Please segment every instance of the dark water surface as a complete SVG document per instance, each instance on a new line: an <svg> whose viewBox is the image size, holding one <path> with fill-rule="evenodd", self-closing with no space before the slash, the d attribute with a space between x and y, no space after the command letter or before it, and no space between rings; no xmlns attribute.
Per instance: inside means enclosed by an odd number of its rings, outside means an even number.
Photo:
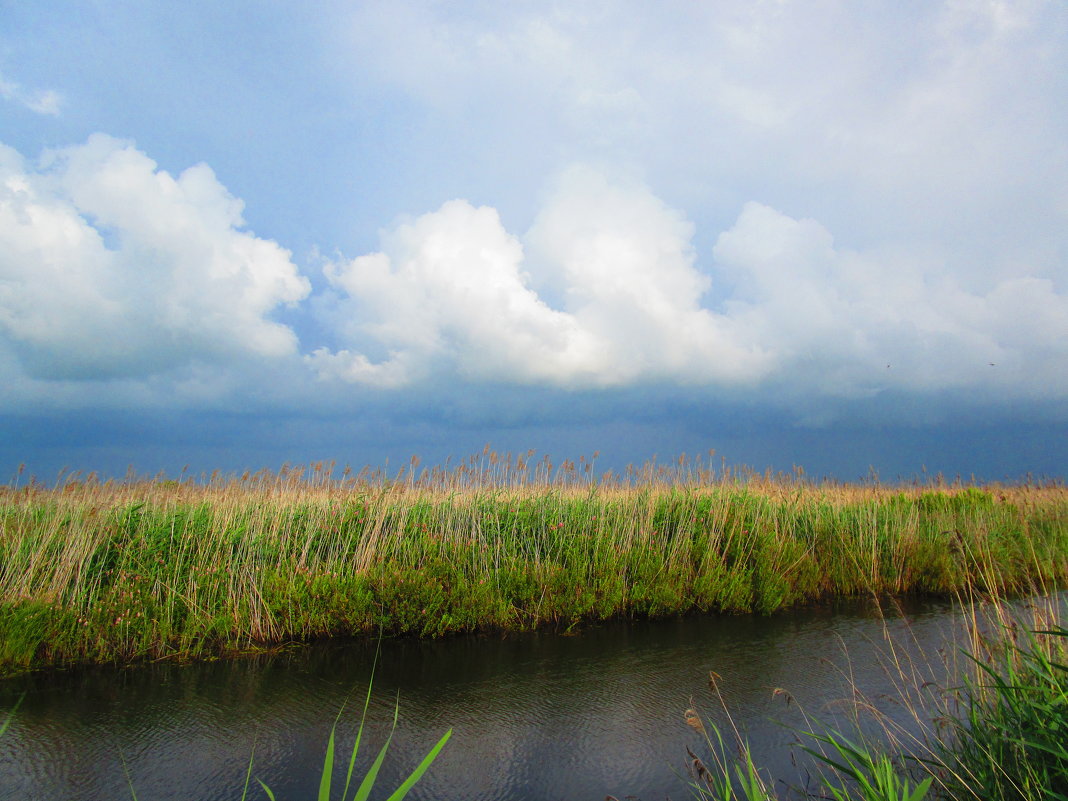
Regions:
<svg viewBox="0 0 1068 801"><path fill-rule="evenodd" d="M825 720L841 713L850 694L848 678L879 703L894 689L886 664L890 646L941 676L942 650L952 654L961 637L958 616L948 603L914 603L902 609L867 601L760 616L704 617L605 624L567 635L546 632L500 637L465 636L435 641L383 641L360 768L366 768L386 736L399 691L400 722L373 798L384 799L449 727L455 731L450 742L409 798L448 800L604 799L607 793L655 801L690 797L684 781L687 745L702 753L701 738L683 723L683 713L692 702L705 715L726 722L707 677L714 670L731 715L748 736L758 763L780 778L797 784L800 770L790 762L795 734L779 722L803 727L802 711ZM195 665L155 664L122 670L96 668L27 676L0 683L0 719L25 695L8 731L0 739L0 799L131 799L131 784L139 801L239 799L250 757L255 749L253 775L270 785L279 801L315 798L329 729L347 697L351 700L338 728L341 760L347 759L374 657L374 642L335 642L275 655ZM267 798L254 780L249 799ZM797 703L790 703L773 688L786 688Z"/></svg>

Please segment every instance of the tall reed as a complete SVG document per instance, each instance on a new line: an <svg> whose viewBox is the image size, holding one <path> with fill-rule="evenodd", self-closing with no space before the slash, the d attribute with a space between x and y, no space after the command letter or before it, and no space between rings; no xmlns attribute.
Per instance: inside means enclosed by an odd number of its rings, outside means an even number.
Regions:
<svg viewBox="0 0 1068 801"><path fill-rule="evenodd" d="M965 638L952 653L961 660L937 666L915 663L915 657L888 644L883 663L897 691L891 701L896 710L908 713L897 720L880 712L879 705L854 686L845 730L813 720L806 713L807 729L796 731L801 750L817 759L815 776L792 784L775 780L756 764L742 732L735 726L713 676L712 686L733 746L726 746L719 725L704 721L692 707L685 712L685 722L704 736L704 755L687 748L692 794L707 801L767 801L780 797L775 788L788 787L786 796L832 798L838 801L919 801L944 798L954 801L1053 801L1068 798L1068 630L1060 622L1066 610L1056 597L1048 596L1020 609L999 598L972 599L962 607Z"/></svg>
<svg viewBox="0 0 1068 801"><path fill-rule="evenodd" d="M71 662L192 657L266 647L291 641L378 631L429 636L462 631L567 626L617 616L663 616L697 611L764 612L828 597L863 594L954 593L969 585L984 591L1023 591L1063 581L1068 572L1068 490L1059 485L886 487L808 483L800 473L787 476L743 474L688 460L596 476L593 459L556 465L527 455L501 457L488 450L451 468L420 469L416 459L399 472L335 470L330 464L235 476L109 481L72 475L49 488L38 483L0 489L0 672Z"/></svg>

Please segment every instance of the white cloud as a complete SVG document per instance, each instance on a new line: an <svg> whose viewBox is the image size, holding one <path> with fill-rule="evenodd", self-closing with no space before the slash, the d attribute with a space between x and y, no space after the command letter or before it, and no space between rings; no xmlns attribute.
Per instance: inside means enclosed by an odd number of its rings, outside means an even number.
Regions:
<svg viewBox="0 0 1068 801"><path fill-rule="evenodd" d="M750 202L732 228L719 236L714 252L716 263L737 288L727 305L728 315L744 330L747 341L775 352L780 362L779 376L812 395L865 395L891 388L924 391L984 387L1003 397L1062 397L1068 393L1068 295L1058 293L1052 280L1032 277L998 279L979 292L965 287L938 265L921 265L896 258L837 249L829 232L815 220L796 220L769 207Z"/></svg>
<svg viewBox="0 0 1068 801"><path fill-rule="evenodd" d="M499 380L567 382L596 371L603 345L568 315L550 308L529 288L522 270L522 247L504 230L494 209L478 208L460 200L446 203L441 209L395 229L383 238L384 251L326 267L329 282L353 299L351 334L364 333L389 351L389 358L373 364L363 353L315 351L310 361L324 374L333 374L350 381L385 386L396 386L441 370L455 370L467 378Z"/></svg>
<svg viewBox="0 0 1068 801"><path fill-rule="evenodd" d="M720 388L746 387L781 397L864 398L889 390L927 393L978 388L1002 397L1059 398L1068 393L1068 300L1048 278L1008 276L979 291L963 286L938 262L922 263L880 252L856 252L837 247L830 232L816 220L795 219L759 202L746 204L734 225L719 236L713 252L715 272L711 276L696 269L692 224L635 181L611 181L589 168L574 168L563 174L522 244L502 227L496 211L457 200L383 235L382 252L327 265L327 278L343 296L342 350L318 349L307 360L322 376L370 386L402 387L433 375L456 375L471 380L604 388L655 382ZM706 299L714 279L722 301L713 312ZM559 298L556 309L534 290Z"/></svg>
<svg viewBox="0 0 1068 801"><path fill-rule="evenodd" d="M504 230L495 211L456 200L384 236L383 251L326 267L327 279L350 297L348 337L385 348L389 357L375 363L359 350L317 350L308 360L324 375L380 386L399 386L438 371L455 369L463 378L579 387L612 387L654 380L688 383L755 381L768 369L767 354L736 342L730 323L699 306L709 280L694 269L690 224L638 185L616 186L592 171L577 168L567 174L526 238L540 263L551 265L564 288L564 309L552 309L531 287L520 242Z"/></svg>
<svg viewBox="0 0 1068 801"><path fill-rule="evenodd" d="M464 178L481 187L483 171L507 174L508 186L498 188L502 217L522 220L542 176L567 161L629 166L698 225L647 193L575 179L552 198L524 239L523 286L597 342L596 358L584 373L555 370L555 381L566 386L688 380L720 388L757 382L780 398L870 397L881 393L959 391L999 398L1064 398L1068 390L1065 255L1068 245L1068 6L1056 0L953 0L908 6L829 2L617 3L570 2L501 7L479 2L463 10L422 0L404 0L388 8L367 3L354 13L348 45L364 74L403 90L424 108L442 152L465 154ZM724 229L708 264L695 262L690 241L710 242Z"/></svg>
<svg viewBox="0 0 1068 801"><path fill-rule="evenodd" d="M267 318L278 305L297 303L311 290L281 246L242 230L242 202L231 196L205 164L193 166L174 178L131 144L97 133L84 144L46 153L39 165L28 165L17 152L0 144L0 336L8 341L29 374L50 379L148 376L198 361L217 362L252 356L273 357L295 354L298 342L292 330Z"/></svg>
<svg viewBox="0 0 1068 801"><path fill-rule="evenodd" d="M19 84L6 78L0 73L0 98L19 104L38 114L56 116L60 114L63 100L62 96L53 90L27 90Z"/></svg>
<svg viewBox="0 0 1068 801"><path fill-rule="evenodd" d="M326 263L330 291L318 297L316 310L334 304L317 322L337 343L305 354L303 362L322 378L372 388L401 388L441 380L582 389L608 389L646 384L687 385L760 397L865 398L888 390L927 393L976 389L993 397L1055 399L1068 395L1068 300L1057 280L1023 264L1012 274L963 281L944 262L892 251L843 249L824 225L752 201L717 239L707 269L698 269L694 224L636 180L577 165L559 174L532 225L522 238L506 231L496 210L457 199L383 233L380 252ZM201 404L238 386L211 366L296 387L302 376L252 367L253 362L291 365L303 350L293 329L270 319L276 308L306 300L311 288L282 247L243 230L242 205L203 163L174 177L129 143L95 134L86 144L47 152L36 165L0 145L0 349L7 372L15 359L43 393L45 384L65 379L147 380L145 399L166 391L162 379ZM265 396L291 391L261 388Z"/></svg>
<svg viewBox="0 0 1068 801"><path fill-rule="evenodd" d="M663 378L684 383L751 383L764 376L771 366L767 351L744 341L731 320L702 308L702 296L711 288L711 280L695 268L694 226L680 213L666 205L642 185L628 181L610 182L602 174L583 167L568 170L526 237L533 259L550 271L549 280L564 287L564 307L577 323L603 343L598 373L611 384Z"/></svg>

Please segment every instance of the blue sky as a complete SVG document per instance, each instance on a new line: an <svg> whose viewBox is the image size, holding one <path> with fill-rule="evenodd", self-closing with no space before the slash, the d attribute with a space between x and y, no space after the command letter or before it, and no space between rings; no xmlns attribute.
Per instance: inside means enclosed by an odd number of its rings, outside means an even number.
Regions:
<svg viewBox="0 0 1068 801"><path fill-rule="evenodd" d="M483 447L575 457L598 450L606 467L714 449L731 463L857 478L873 467L886 479L940 471L992 478L1068 474L1068 6L1059 0L902 2L341 3L46 2L0 5L0 469L139 471L236 470L323 459L362 465L462 457Z"/></svg>

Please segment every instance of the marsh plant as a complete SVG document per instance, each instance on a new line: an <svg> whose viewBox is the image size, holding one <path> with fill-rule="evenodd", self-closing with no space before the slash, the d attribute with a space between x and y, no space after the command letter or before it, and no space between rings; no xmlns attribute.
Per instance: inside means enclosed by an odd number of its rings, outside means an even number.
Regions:
<svg viewBox="0 0 1068 801"><path fill-rule="evenodd" d="M337 473L330 464L237 476L108 481L73 474L48 487L35 481L0 489L0 673L71 663L210 656L265 648L322 637L386 633L433 637L453 632L568 627L613 617L656 617L696 612L761 613L831 597L914 593L951 595L971 586L983 591L1023 592L1053 586L1068 575L1068 489L1060 485L976 486L940 482L908 487L811 483L801 473L779 476L738 473L683 459L670 466L650 464L620 474L595 475L593 459L556 465L527 455L502 457L488 451L454 467L420 470L417 459L394 475L371 471Z"/></svg>
<svg viewBox="0 0 1068 801"><path fill-rule="evenodd" d="M357 786L353 787L354 773L371 696L371 686L369 685L360 722L346 768L344 784L338 797L339 801L366 801L375 785L382 765L385 759L398 723L399 701L395 704L392 725L388 736L367 772ZM434 761L452 735L450 728L423 758L413 771L388 797L385 801L402 801ZM334 785L335 737L337 726L341 716L340 711L328 738L316 801L333 801L332 789ZM241 801L247 797L253 764L251 758ZM257 780L270 801L276 801L275 794L265 782ZM349 795L349 789L353 788L353 794Z"/></svg>
<svg viewBox="0 0 1068 801"><path fill-rule="evenodd" d="M837 801L922 801L926 799L950 799L954 801L1063 801L1068 795L1068 630L1059 623L1063 613L1051 598L1031 607L1029 619L1023 619L1003 601L986 599L965 606L968 642L952 652L960 661L951 666L916 665L902 650L888 650L885 665L898 687L894 704L907 712L905 724L881 713L877 704L854 688L850 734L806 717L806 728L796 731L799 749L815 759L816 776L790 782L770 776L755 763L751 751L722 700L714 674L711 682L728 736L726 744L720 726L703 719L692 707L685 712L686 723L701 734L705 745L700 756L688 747L689 787L694 797L711 801L767 801L780 798L825 798ZM931 675L956 676L953 686L936 686Z"/></svg>

